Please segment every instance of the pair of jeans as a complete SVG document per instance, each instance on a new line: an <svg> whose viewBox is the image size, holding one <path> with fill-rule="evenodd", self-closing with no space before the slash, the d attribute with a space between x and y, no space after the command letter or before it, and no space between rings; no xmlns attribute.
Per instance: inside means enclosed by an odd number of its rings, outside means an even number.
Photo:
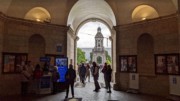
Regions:
<svg viewBox="0 0 180 101"><path fill-rule="evenodd" d="M95 90L96 91L100 89L100 86L98 80L98 76L94 76L94 80Z"/></svg>
<svg viewBox="0 0 180 101"><path fill-rule="evenodd" d="M68 97L69 92L69 88L71 85L71 91L73 98L74 96L74 82L69 83L68 81L66 89L66 97Z"/></svg>

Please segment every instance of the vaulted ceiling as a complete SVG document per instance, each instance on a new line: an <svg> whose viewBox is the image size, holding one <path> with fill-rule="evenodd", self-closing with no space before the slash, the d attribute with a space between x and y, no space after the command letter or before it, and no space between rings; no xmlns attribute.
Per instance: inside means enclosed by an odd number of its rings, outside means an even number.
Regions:
<svg viewBox="0 0 180 101"><path fill-rule="evenodd" d="M55 24L64 25L69 25L75 30L77 29L80 24L89 19L100 19L106 23L111 27L113 26L125 24L130 23L144 19L146 19L155 18L161 16L165 16L171 14L176 13L178 9L178 0L44 0L0 0L0 11L9 16L25 19L40 21L47 21ZM144 5L146 6L141 6ZM146 18L145 17L146 14Z"/></svg>

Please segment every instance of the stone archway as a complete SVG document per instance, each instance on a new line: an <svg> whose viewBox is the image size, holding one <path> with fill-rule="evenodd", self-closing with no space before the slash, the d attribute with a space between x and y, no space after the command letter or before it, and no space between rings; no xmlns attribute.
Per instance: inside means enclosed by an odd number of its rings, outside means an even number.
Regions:
<svg viewBox="0 0 180 101"><path fill-rule="evenodd" d="M72 8L69 14L67 24L70 28L70 29L67 34L67 54L68 58L74 60L73 63L75 66L76 68L76 54L77 40L79 39L77 36L77 34L82 25L90 21L98 21L104 23L109 29L111 33L110 39L112 44L111 49L112 58L113 80L115 84L116 63L116 31L115 31L113 26L116 26L116 19L113 11L106 1L104 0L84 0L80 0L76 2L76 3ZM74 51L74 52L72 51L73 49Z"/></svg>
<svg viewBox="0 0 180 101"><path fill-rule="evenodd" d="M80 28L86 23L91 22L89 21L94 21L94 17L93 19L90 19L86 20L80 24L75 32L70 29L68 32L68 37L69 35L68 40L69 40L68 43L67 49L71 55L67 54L69 56L67 57L71 57L68 59L72 59L74 60L73 62L76 69L77 70L76 62L77 60L77 49L76 51L77 47L77 42L79 39L79 37L77 35ZM113 73L112 79L114 84L115 82L116 66L116 58L115 60L116 56L116 33L114 29L109 27L107 24L107 23L100 19L96 19L96 21L100 22L106 25L109 29L111 33L110 32L111 36L109 38L111 42L111 50L112 62L111 66L112 65L113 72L112 75ZM74 50L74 54L73 55L72 50ZM74 45L72 48L73 43Z"/></svg>

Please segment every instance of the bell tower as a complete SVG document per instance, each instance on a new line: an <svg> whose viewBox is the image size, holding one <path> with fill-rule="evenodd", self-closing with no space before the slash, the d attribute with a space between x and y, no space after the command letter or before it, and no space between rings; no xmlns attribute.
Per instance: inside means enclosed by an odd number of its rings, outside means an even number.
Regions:
<svg viewBox="0 0 180 101"><path fill-rule="evenodd" d="M105 51L103 44L103 40L104 38L101 32L101 28L99 26L97 29L97 33L95 37L95 46L93 50L92 51L93 57L93 61L94 61L100 65L104 64L106 62L106 58Z"/></svg>

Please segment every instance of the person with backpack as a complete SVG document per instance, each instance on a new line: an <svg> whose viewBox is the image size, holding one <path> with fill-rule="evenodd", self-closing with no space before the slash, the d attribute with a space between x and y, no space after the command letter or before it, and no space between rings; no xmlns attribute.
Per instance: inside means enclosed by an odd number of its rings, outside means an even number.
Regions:
<svg viewBox="0 0 180 101"><path fill-rule="evenodd" d="M65 76L66 81L65 81L67 86L66 87L66 94L65 99L69 98L68 97L69 90L69 86L71 86L71 89L72 97L74 97L74 84L76 76L76 73L74 69L73 70L73 65L71 64L70 63L69 68L66 73Z"/></svg>

